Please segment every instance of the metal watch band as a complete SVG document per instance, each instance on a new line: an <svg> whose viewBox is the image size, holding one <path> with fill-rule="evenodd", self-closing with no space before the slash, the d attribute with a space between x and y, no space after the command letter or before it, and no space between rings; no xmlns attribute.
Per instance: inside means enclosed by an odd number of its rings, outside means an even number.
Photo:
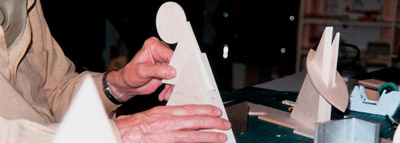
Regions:
<svg viewBox="0 0 400 143"><path fill-rule="evenodd" d="M122 104L122 102L118 101L111 93L109 87L107 83L107 76L111 71L115 71L114 70L110 70L110 71L105 72L104 76L103 74L102 82L104 94L106 95L109 100L115 104Z"/></svg>

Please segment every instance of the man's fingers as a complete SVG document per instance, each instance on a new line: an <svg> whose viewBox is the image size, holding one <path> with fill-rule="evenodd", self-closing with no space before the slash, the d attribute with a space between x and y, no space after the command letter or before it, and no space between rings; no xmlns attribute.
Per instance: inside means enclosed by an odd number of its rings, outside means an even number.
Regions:
<svg viewBox="0 0 400 143"><path fill-rule="evenodd" d="M231 123L228 121L224 119L218 117L202 116L169 116L171 117L160 118L141 125L141 129L146 133L157 132L165 132L177 130L181 130L186 131L190 130L211 129L215 129L226 130L231 128Z"/></svg>
<svg viewBox="0 0 400 143"><path fill-rule="evenodd" d="M160 93L158 97L159 101L163 101L165 98L166 90L168 89L164 88L161 93Z"/></svg>
<svg viewBox="0 0 400 143"><path fill-rule="evenodd" d="M174 86L169 84L166 84L164 88L161 93L160 93L158 98L159 100L160 101L164 101L162 100L168 101L170 96L171 96L172 91Z"/></svg>
<svg viewBox="0 0 400 143"><path fill-rule="evenodd" d="M224 142L227 140L227 136L225 134L221 133L210 132L200 131L172 131L174 132L162 133L152 134L147 138L153 142Z"/></svg>
<svg viewBox="0 0 400 143"><path fill-rule="evenodd" d="M182 105L180 106L161 106L155 107L148 111L145 111L149 113L147 114L156 113L165 113L170 114L176 116L182 116L195 115L214 116L218 117L222 115L222 111L218 108L214 106L210 105Z"/></svg>
<svg viewBox="0 0 400 143"><path fill-rule="evenodd" d="M228 121L224 119L215 117L205 116L181 116L179 117L175 117L175 125L169 124L167 125L170 125L165 128L168 128L172 130L190 130L209 129L215 129L226 130L231 128L231 123Z"/></svg>
<svg viewBox="0 0 400 143"><path fill-rule="evenodd" d="M221 133L196 131L180 131L176 132L174 137L177 142L224 142L227 140L227 136L225 134Z"/></svg>
<svg viewBox="0 0 400 143"><path fill-rule="evenodd" d="M168 65L160 64L140 64L139 66L138 64L138 69L137 71L140 76L144 78L153 78L166 79L170 79L175 77L176 75L176 70L172 67Z"/></svg>
<svg viewBox="0 0 400 143"><path fill-rule="evenodd" d="M157 38L153 37L151 37L145 42L148 42L150 45L151 43L150 48L152 56L156 62L165 63L169 63L170 60L173 54L173 50L164 42L163 41L159 41Z"/></svg>
<svg viewBox="0 0 400 143"><path fill-rule="evenodd" d="M136 93L140 95L144 95L153 93L158 87L162 85L161 80L156 78L154 78L150 80L147 84L136 89Z"/></svg>
<svg viewBox="0 0 400 143"><path fill-rule="evenodd" d="M175 86L173 85L168 85L168 89L164 96L164 98L167 102L168 101L170 97Z"/></svg>

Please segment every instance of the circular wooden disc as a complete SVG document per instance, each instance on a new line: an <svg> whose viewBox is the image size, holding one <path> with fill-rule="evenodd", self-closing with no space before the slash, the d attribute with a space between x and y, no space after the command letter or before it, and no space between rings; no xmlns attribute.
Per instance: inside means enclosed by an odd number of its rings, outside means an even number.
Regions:
<svg viewBox="0 0 400 143"><path fill-rule="evenodd" d="M159 9L157 13L156 19L156 23L157 31L160 36L162 40L170 44L174 44L178 42L184 34L184 31L187 20L184 11L180 5L174 2L165 2Z"/></svg>

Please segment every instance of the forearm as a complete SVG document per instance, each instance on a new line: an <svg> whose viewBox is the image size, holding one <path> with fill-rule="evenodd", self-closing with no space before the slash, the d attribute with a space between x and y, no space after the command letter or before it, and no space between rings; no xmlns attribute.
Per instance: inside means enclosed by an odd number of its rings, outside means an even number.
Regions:
<svg viewBox="0 0 400 143"><path fill-rule="evenodd" d="M116 71L118 70L113 70L108 73L105 78L105 81L109 89L109 91L112 97L113 98L119 102L123 102L128 101L131 97L136 95L138 93L136 93L130 89L121 77L121 72L123 72L122 70Z"/></svg>

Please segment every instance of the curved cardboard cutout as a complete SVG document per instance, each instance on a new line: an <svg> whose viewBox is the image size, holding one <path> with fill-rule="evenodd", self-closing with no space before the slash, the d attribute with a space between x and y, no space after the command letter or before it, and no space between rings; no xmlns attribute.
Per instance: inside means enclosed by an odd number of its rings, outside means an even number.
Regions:
<svg viewBox="0 0 400 143"><path fill-rule="evenodd" d="M157 30L162 39L169 43L177 43L177 46L171 59L170 64L172 66L177 70L177 77L171 80L163 80L164 83L170 84L174 84L175 86L169 99L167 106L193 104L206 104L213 105L221 109L223 113L221 118L228 120L228 118L215 81L209 63L205 54L201 52L189 22L186 21L186 17L181 7L176 2L165 2L160 8L157 14ZM236 142L232 130L221 130L213 129L211 130L201 130L204 131L221 132L226 134L228 138L227 142L232 143Z"/></svg>
<svg viewBox="0 0 400 143"><path fill-rule="evenodd" d="M329 121L331 117L331 107L332 105L343 112L346 110L349 100L347 88L344 81L338 72L336 71L339 41L340 34L337 33L332 45L333 27L326 27L316 51L311 49L307 57L307 73L293 110L290 116L305 125L310 129L314 130L315 126L315 123Z"/></svg>

